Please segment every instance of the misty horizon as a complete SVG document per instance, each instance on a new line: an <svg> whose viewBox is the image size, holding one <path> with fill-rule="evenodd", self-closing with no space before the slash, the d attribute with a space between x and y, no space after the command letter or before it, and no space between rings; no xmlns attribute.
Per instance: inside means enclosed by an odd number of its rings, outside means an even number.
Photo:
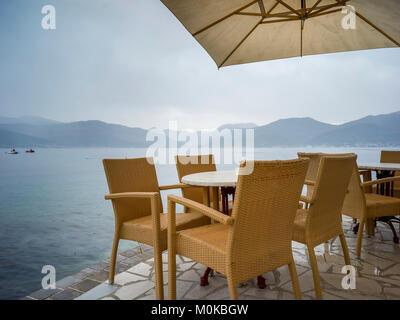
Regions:
<svg viewBox="0 0 400 320"><path fill-rule="evenodd" d="M57 11L57 26L55 30L43 30L41 24L42 15L41 10L47 1L14 0L0 2L0 37L2 44L0 51L0 106L2 115L14 117L30 114L65 122L93 119L133 127L149 128L153 127L166 128L170 120L178 121L180 127L191 129L213 129L224 123L251 122L261 125L281 119L297 117L309 117L325 123L340 124L372 114L390 113L399 110L400 93L398 78L400 71L400 50L396 48L369 50L285 59L217 69L214 61L159 0L137 0L57 1L51 1ZM158 21L149 25L148 21Z"/></svg>
<svg viewBox="0 0 400 320"><path fill-rule="evenodd" d="M146 127L138 125L124 125L123 123L109 122L107 120L99 119L83 119L72 121L64 121L57 119L44 117L44 116L29 114L14 117L0 114L0 124L2 123L1 119L6 119L10 120L10 125L13 119L19 120L19 123L26 123L30 121L28 120L41 120L62 123L87 122L96 121L103 122L108 124L125 126L131 128L139 128L147 130L154 128L158 128L164 130L169 130L168 124L166 127L158 127L154 126L150 127ZM210 128L204 129L200 128L196 129L188 128L179 125L179 130L216 130L223 126L228 125L238 125L247 124L245 125L253 124L258 127L268 125L278 121L284 120L295 119L306 119L308 118L316 121L334 126L339 126L344 124L348 122L356 121L370 116L376 116L383 115L378 112L375 114L366 114L360 118L356 118L340 123L335 123L326 121L322 121L314 118L314 117L305 115L301 117L280 118L270 122L255 122L243 120L239 122L230 123L226 122L225 123L221 122L217 127L209 129ZM400 112L400 108L393 112L387 114L395 113ZM26 118L27 122L23 122Z"/></svg>

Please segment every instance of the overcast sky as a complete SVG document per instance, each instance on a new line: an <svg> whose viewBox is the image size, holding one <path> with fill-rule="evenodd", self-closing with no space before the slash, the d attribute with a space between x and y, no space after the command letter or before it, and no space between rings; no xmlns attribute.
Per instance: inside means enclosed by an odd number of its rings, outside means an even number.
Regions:
<svg viewBox="0 0 400 320"><path fill-rule="evenodd" d="M223 68L219 70L209 56L159 0L0 0L0 116L37 115L61 121L73 121L94 119L138 127L168 127L168 120L177 120L180 128L211 129L225 123L254 122L260 125L282 118L293 117L309 117L329 123L341 123L371 114L389 113L400 110L400 49L387 49L296 58ZM57 11L56 30L44 31L41 26L41 8L48 4L54 5Z"/></svg>

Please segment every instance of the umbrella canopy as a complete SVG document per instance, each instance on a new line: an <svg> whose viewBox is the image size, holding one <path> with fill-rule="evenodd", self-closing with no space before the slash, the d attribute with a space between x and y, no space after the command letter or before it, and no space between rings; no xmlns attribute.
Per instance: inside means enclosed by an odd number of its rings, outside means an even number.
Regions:
<svg viewBox="0 0 400 320"><path fill-rule="evenodd" d="M161 0L205 49L216 63L218 67L261 61L308 55L400 46L400 0L248 0ZM349 7L343 11L343 6L354 6L354 12Z"/></svg>

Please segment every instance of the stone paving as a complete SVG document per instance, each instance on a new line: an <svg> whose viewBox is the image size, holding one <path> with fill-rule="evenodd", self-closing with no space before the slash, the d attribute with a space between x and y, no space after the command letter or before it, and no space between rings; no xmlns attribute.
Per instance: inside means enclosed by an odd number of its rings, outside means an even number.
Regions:
<svg viewBox="0 0 400 320"><path fill-rule="evenodd" d="M357 270L356 290L344 290L341 285L344 274L341 273L344 261L339 238L316 248L323 291L323 297L327 300L365 300L400 299L400 245L392 243L392 232L384 225L378 224L375 235L371 237L365 236L363 240L363 249L361 261L355 258L356 235L352 231L352 219L343 217L343 225L353 264ZM118 255L115 281L114 285L109 285L104 281L108 278L109 260L105 260L78 273L57 282L57 289L36 291L23 299L76 300L144 300L155 299L154 282L153 252L151 247L141 245L140 247L128 250ZM199 280L206 267L187 258L177 256L177 299L197 299L220 300L229 299L229 293L226 278L219 274L215 274L210 280L209 286L199 287ZM239 299L249 299L286 300L293 299L293 295L288 267L284 266L274 271L265 274L267 281L267 288L262 290L257 287L255 279L246 282L239 286ZM302 299L314 299L313 279L305 245L293 242L293 252L302 291ZM165 298L167 296L167 253L163 253L163 257Z"/></svg>

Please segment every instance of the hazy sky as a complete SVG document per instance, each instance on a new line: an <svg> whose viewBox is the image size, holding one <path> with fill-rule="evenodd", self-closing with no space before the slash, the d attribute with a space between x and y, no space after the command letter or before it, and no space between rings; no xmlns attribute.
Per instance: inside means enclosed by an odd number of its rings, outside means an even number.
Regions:
<svg viewBox="0 0 400 320"><path fill-rule="evenodd" d="M241 122L252 122L263 124L285 117L312 117L318 120L333 123L340 123L372 114L388 113L400 110L400 49L387 49L296 58L223 68L219 70L209 56L159 0L0 0L0 116L36 115L63 121L72 121L93 119L147 128L155 126L168 127L168 120L177 120L179 128L210 129L224 123ZM41 26L41 8L49 3L57 9L57 30L44 31Z"/></svg>

